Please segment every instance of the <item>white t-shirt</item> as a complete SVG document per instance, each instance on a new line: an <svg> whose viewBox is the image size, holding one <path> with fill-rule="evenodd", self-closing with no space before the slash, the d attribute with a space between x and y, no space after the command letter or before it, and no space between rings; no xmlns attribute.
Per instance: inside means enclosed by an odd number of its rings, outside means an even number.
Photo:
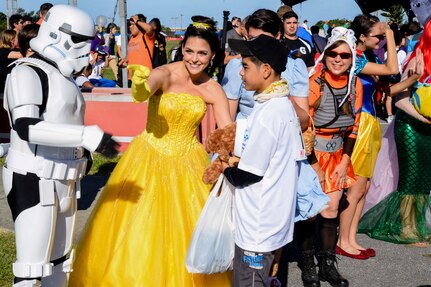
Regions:
<svg viewBox="0 0 431 287"><path fill-rule="evenodd" d="M295 145L296 137L300 137L297 117L290 100L286 97L272 99L262 104L256 102L253 110L247 120L247 127L244 139L242 154L238 168L263 177L260 182L244 187L237 187L235 193L235 242L241 249L258 252L268 252L273 251L287 244L292 240L293 232L298 174L298 169L295 159Z"/></svg>
<svg viewBox="0 0 431 287"><path fill-rule="evenodd" d="M105 61L101 60L103 61L97 62L96 61L93 65L92 74L87 78L92 79L98 79L98 80L102 78L102 71L105 65Z"/></svg>
<svg viewBox="0 0 431 287"><path fill-rule="evenodd" d="M398 48L397 49L397 55L399 71L402 75L403 71L403 68L405 64L405 62L407 58L407 53L405 51ZM385 62L387 59L387 52L385 52L384 56Z"/></svg>
<svg viewBox="0 0 431 287"><path fill-rule="evenodd" d="M76 78L75 81L78 86L78 87L82 87L84 83L89 81L89 79L83 75L82 74Z"/></svg>

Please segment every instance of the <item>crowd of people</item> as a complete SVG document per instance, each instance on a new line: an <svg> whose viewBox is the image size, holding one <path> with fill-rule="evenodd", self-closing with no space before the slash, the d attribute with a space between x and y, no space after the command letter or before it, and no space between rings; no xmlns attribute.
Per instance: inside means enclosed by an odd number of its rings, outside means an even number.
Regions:
<svg viewBox="0 0 431 287"><path fill-rule="evenodd" d="M349 286L348 274L342 275L338 270L336 254L362 260L380 255L375 249L357 242L357 233L361 232L380 240L426 247L431 240L430 203L431 175L427 165L431 159L427 151L431 144L431 108L426 100L431 72L431 12L412 1L412 9L419 21L402 26L381 22L378 17L362 14L340 26L311 26L288 6L284 5L276 11L260 9L242 18L233 16L225 47L221 47L214 20L203 16L193 16L173 60L167 63L166 42L158 17L150 21L142 14L133 15L128 21L129 37L127 53L123 55L116 24L98 25L94 38L78 34L91 52L87 63L81 62L75 81L83 90L95 87L116 87L120 85L121 67L127 67L133 101L148 102L147 128L133 140L112 173L97 202L77 246L73 269L66 271L70 286L263 286L282 286L276 275L280 256L286 256L286 245L293 241L297 242L303 287L317 287L324 280L332 286ZM245 131L235 139L242 141L239 164L223 163L222 172L227 181L234 187L235 241L232 272L213 274L194 274L187 271L185 264L187 250L195 227L212 186L203 183L202 176L211 159L195 135L208 106L212 109L219 130L233 123L245 123ZM40 51L39 24L45 33L44 18L54 5L45 2L40 8L40 22L27 25L19 15L10 16L11 28L0 33L0 80L3 86L14 87L8 75L13 69L8 64L17 59L46 59L52 64L51 58ZM378 156L382 139L379 118L382 109L395 137L391 144L397 148L398 163ZM374 168L379 159L400 172L395 190L370 183L378 180L380 172ZM48 276L48 271L26 273L17 268L15 286ZM91 149L113 155L114 144L104 133L99 146ZM25 115L13 101L8 103L15 108L12 129L23 128L19 116ZM110 66L116 79L105 79L102 72ZM213 77L222 65L224 73L219 84ZM375 201L364 210L369 190ZM38 124L40 120L25 119L26 127ZM17 135L24 141L32 142L27 132ZM67 77L68 68L58 65L59 72ZM59 258L49 258L45 265L55 265ZM110 152L99 147L108 141ZM12 73L19 73L19 64ZM47 186L39 184L41 190Z"/></svg>

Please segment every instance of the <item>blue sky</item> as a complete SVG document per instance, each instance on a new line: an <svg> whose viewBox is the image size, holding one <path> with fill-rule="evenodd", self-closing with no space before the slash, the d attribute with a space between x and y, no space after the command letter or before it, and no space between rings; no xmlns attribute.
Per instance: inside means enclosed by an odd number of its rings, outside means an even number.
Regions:
<svg viewBox="0 0 431 287"><path fill-rule="evenodd" d="M230 11L230 17L237 16L243 18L257 9L264 8L275 10L280 6L281 1L277 0L157 0L153 1L145 0L127 0L128 7L127 12L128 16L138 13L142 13L147 16L148 20L154 17L158 17L164 26L169 26L186 27L190 22L191 15L202 15L212 17L222 26L223 18L223 10ZM301 21L307 19L311 25L315 24L318 20L341 18L353 19L356 15L362 13L354 0L308 0L303 3L293 6L294 10L300 17ZM116 0L78 0L78 7L83 10L87 11L95 20L98 15L104 15L109 18L113 17ZM38 10L40 5L50 0L43 1L29 0L18 0L19 6L27 11ZM67 4L68 0L51 0L50 2L54 4ZM0 1L0 7L1 11L5 11L6 1ZM116 21L118 22L118 11L117 9Z"/></svg>

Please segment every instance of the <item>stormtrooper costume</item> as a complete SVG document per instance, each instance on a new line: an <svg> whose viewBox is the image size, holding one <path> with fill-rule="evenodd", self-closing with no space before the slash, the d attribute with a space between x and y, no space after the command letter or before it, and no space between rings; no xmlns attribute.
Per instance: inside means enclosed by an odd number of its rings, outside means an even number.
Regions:
<svg viewBox="0 0 431 287"><path fill-rule="evenodd" d="M31 40L30 46L37 56L18 60L6 81L4 107L8 111L11 128L11 141L3 172L3 183L15 225L17 259L13 266L15 281L14 286L67 286L68 273L72 271L73 255L72 244L78 198L80 193L80 179L85 175L89 152L97 151L108 156L115 156L117 143L97 126L83 126L85 103L83 97L71 76L79 72L88 65L91 40L94 36L94 23L88 14L72 6L56 5L49 10L36 38Z"/></svg>

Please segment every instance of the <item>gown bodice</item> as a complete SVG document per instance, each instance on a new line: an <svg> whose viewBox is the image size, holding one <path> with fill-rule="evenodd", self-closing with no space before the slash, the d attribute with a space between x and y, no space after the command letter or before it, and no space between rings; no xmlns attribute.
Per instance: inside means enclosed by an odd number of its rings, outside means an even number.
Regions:
<svg viewBox="0 0 431 287"><path fill-rule="evenodd" d="M186 154L194 144L198 143L196 136L195 137L196 130L205 114L206 110L206 104L202 98L198 96L194 96L187 93L166 93L159 96L154 95L149 99L148 106L148 116L146 129L143 134L149 143L162 153L170 155Z"/></svg>

